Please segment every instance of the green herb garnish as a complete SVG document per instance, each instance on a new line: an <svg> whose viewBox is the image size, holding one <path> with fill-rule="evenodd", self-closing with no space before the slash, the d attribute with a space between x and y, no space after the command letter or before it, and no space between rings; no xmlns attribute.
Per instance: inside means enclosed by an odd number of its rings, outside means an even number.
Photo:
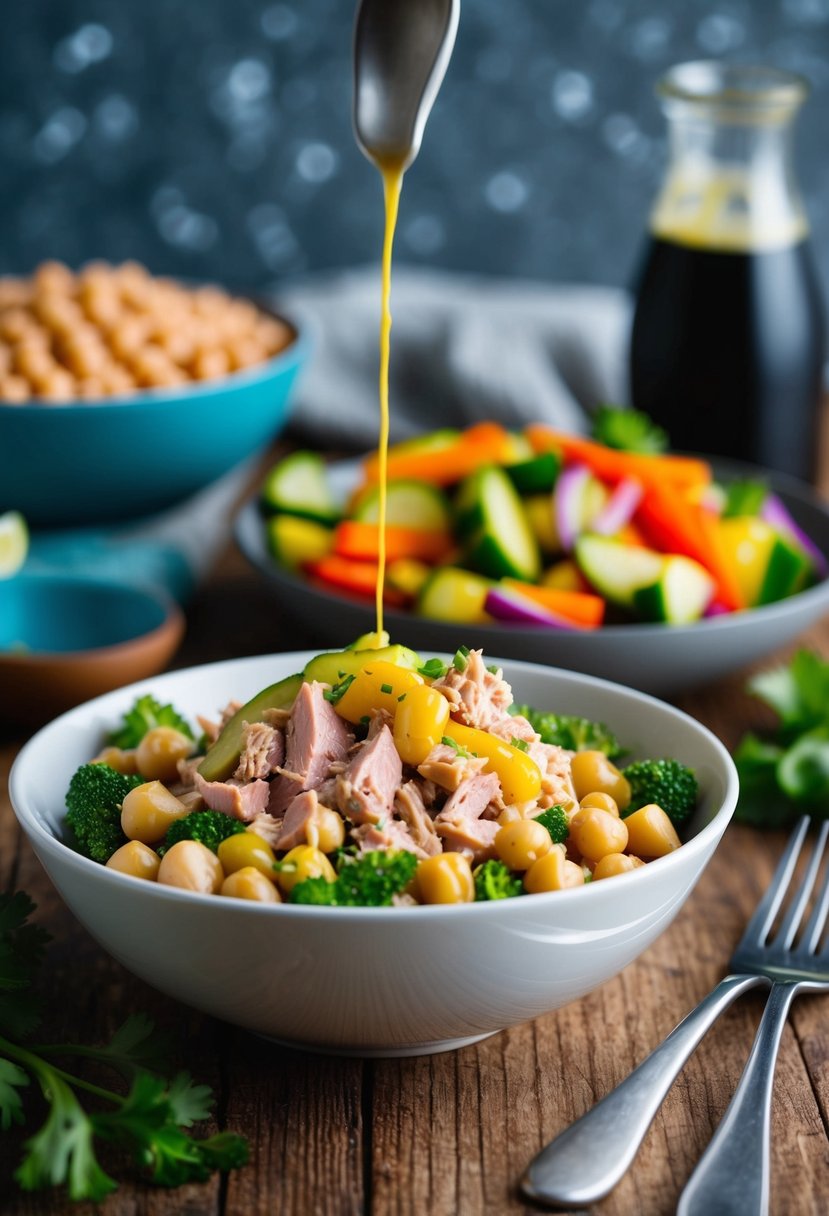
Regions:
<svg viewBox="0 0 829 1216"><path fill-rule="evenodd" d="M666 432L652 421L648 415L640 411L604 405L599 407L593 419L592 433L595 440L617 450L646 454L658 454L667 450L669 441Z"/></svg>
<svg viewBox="0 0 829 1216"><path fill-rule="evenodd" d="M355 679L355 674L349 674L330 689L323 692L323 697L333 705L337 704L342 698Z"/></svg>
<svg viewBox="0 0 829 1216"><path fill-rule="evenodd" d="M393 689L392 685L387 683L380 684L380 691L385 694L389 695L393 693Z"/></svg>
<svg viewBox="0 0 829 1216"><path fill-rule="evenodd" d="M207 1179L214 1169L228 1170L245 1164L249 1149L244 1138L225 1132L200 1140L189 1131L194 1122L207 1118L213 1105L210 1087L194 1084L186 1072L165 1080L157 1071L164 1044L147 1017L132 1014L104 1048L85 1047L74 1044L34 1045L28 1041L40 1018L40 1003L33 990L49 935L28 921L35 906L25 893L0 894L0 1131L26 1123L28 1115L25 1093L34 1081L48 1109L44 1123L24 1142L22 1159L13 1176L25 1192L66 1185L70 1200L100 1203L119 1185L100 1165L96 1155L97 1143L115 1143L127 1151L155 1184L170 1187ZM102 1087L54 1062L54 1056L86 1059L113 1070L127 1081L127 1093ZM92 1110L83 1105L87 1093L95 1097Z"/></svg>
<svg viewBox="0 0 829 1216"><path fill-rule="evenodd" d="M426 679L433 680L439 679L446 675L448 668L446 664L437 658L431 658L417 669L418 673Z"/></svg>

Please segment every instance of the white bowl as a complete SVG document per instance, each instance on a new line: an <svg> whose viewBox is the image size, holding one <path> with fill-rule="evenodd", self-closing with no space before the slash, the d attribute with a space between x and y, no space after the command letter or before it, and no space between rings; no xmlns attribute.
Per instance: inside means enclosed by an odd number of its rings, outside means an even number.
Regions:
<svg viewBox="0 0 829 1216"><path fill-rule="evenodd" d="M644 951L673 919L710 859L733 813L738 791L736 769L723 745L694 719L646 695L590 677L517 662L502 664L518 701L608 722L634 757L672 755L696 770L703 797L683 848L634 872L578 889L472 905L369 909L266 905L188 893L119 874L80 856L61 841L65 791L73 771L98 751L103 735L140 692L151 691L189 715L214 713L232 697L247 699L264 686L304 667L310 652L228 661L171 673L100 697L65 714L36 734L19 755L10 778L11 803L31 844L65 902L96 940L128 969L166 994L236 1025L296 1046L363 1055L417 1055L460 1046L568 1003L608 980Z"/></svg>

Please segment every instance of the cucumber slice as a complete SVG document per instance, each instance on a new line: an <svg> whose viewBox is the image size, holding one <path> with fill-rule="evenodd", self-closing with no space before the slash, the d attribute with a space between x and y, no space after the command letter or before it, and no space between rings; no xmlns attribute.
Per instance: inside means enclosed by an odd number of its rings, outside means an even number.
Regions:
<svg viewBox="0 0 829 1216"><path fill-rule="evenodd" d="M325 556L331 551L333 540L333 533L331 529L311 520L281 513L266 520L266 531L269 547L275 559L288 569L297 570L306 562L317 560Z"/></svg>
<svg viewBox="0 0 829 1216"><path fill-rule="evenodd" d="M303 678L308 682L316 681L333 685L339 682L345 675L355 674L368 663L380 660L388 662L400 667L414 670L422 665L422 660L417 653L402 645L395 644L384 647L361 650L346 650L322 653L310 660L305 669Z"/></svg>
<svg viewBox="0 0 829 1216"><path fill-rule="evenodd" d="M541 566L539 548L520 498L506 473L500 468L490 466L479 470L466 479L461 488L457 502L459 528L467 542L466 557L470 566L481 574L494 578L507 576L533 582L537 577Z"/></svg>
<svg viewBox="0 0 829 1216"><path fill-rule="evenodd" d="M423 586L417 601L416 610L419 615L439 620L467 624L482 623L488 619L484 606L491 584L489 580L469 571L453 567L442 567L435 571Z"/></svg>
<svg viewBox="0 0 829 1216"><path fill-rule="evenodd" d="M239 709L227 723L199 766L198 772L207 781L223 781L232 774L239 761L244 723L260 722L267 709L291 708L304 679L303 674L296 674L264 689Z"/></svg>
<svg viewBox="0 0 829 1216"><path fill-rule="evenodd" d="M436 487L414 480L403 479L389 481L387 493L387 525L400 526L447 533L452 529L451 511L446 496ZM379 522L379 487L372 487L359 500L352 513L352 519L362 522L375 524Z"/></svg>
<svg viewBox="0 0 829 1216"><path fill-rule="evenodd" d="M664 557L660 575L657 581L633 592L633 605L636 612L647 620L662 622L672 625L685 625L699 620L712 598L714 591L714 581L699 563L684 556L675 555Z"/></svg>
<svg viewBox="0 0 829 1216"><path fill-rule="evenodd" d="M387 630L384 629L379 635L376 631L371 631L358 636L354 641L343 649L350 650L358 651L376 649L389 646L390 642L390 636Z"/></svg>
<svg viewBox="0 0 829 1216"><path fill-rule="evenodd" d="M505 471L520 494L536 494L553 489L561 469L561 460L556 453L548 452L505 467Z"/></svg>
<svg viewBox="0 0 829 1216"><path fill-rule="evenodd" d="M265 479L262 490L262 501L267 510L289 514L324 524L332 524L339 519L340 513L333 499L328 482L325 463L318 453L306 451L297 451L288 456L272 468Z"/></svg>
<svg viewBox="0 0 829 1216"><path fill-rule="evenodd" d="M663 555L649 549L632 546L610 538L588 533L578 538L575 547L575 557L581 571L596 590L608 600L627 608L633 608L635 591L658 582L664 561Z"/></svg>
<svg viewBox="0 0 829 1216"><path fill-rule="evenodd" d="M812 559L795 543L778 535L771 549L765 573L761 585L757 604L764 605L780 600L801 590L806 584L813 570Z"/></svg>

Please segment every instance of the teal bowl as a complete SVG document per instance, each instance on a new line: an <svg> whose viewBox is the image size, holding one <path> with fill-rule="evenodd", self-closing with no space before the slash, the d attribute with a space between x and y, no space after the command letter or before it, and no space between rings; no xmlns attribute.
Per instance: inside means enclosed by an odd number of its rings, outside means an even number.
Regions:
<svg viewBox="0 0 829 1216"><path fill-rule="evenodd" d="M176 604L161 592L80 576L23 574L0 582L0 722L18 725L40 722L94 696L161 671L176 651L184 632L184 616Z"/></svg>
<svg viewBox="0 0 829 1216"><path fill-rule="evenodd" d="M105 400L73 403L0 404L0 511L19 510L32 526L53 528L104 523L150 515L185 499L268 445L284 426L288 416L291 391L308 354L308 338L292 323L294 338L286 348L267 362L222 378L171 389L146 390Z"/></svg>

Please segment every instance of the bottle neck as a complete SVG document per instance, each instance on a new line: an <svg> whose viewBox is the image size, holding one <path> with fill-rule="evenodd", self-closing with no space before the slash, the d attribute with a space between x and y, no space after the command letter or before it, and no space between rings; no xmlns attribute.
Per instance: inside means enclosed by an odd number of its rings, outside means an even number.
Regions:
<svg viewBox="0 0 829 1216"><path fill-rule="evenodd" d="M663 184L650 218L653 235L688 246L728 252L756 252L790 246L808 236L808 225L793 169L792 114L787 121L769 121L767 116L758 116L755 122L743 115L738 122L724 121L693 106L673 101L665 107L669 125L669 159Z"/></svg>

